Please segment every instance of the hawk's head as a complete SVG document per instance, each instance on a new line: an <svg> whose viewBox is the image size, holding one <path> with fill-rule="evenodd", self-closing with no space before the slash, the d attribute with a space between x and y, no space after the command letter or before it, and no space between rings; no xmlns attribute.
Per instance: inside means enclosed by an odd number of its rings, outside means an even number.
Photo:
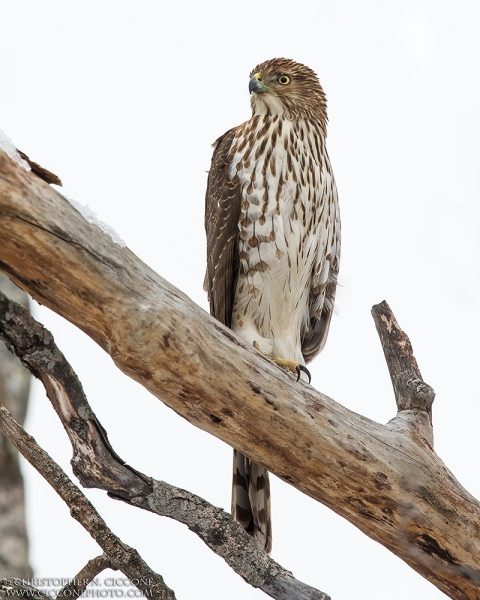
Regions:
<svg viewBox="0 0 480 600"><path fill-rule="evenodd" d="M276 58L257 65L252 71L250 77L249 89L251 93L251 100L252 110L254 115L270 113L292 119L308 118L320 122L324 127L327 119L326 106L326 98L317 76L309 67L286 58Z"/></svg>

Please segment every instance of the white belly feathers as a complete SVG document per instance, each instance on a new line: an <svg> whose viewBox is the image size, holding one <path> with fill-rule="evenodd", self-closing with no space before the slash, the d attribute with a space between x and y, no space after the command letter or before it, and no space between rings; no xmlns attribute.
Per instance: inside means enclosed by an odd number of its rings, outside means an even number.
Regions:
<svg viewBox="0 0 480 600"><path fill-rule="evenodd" d="M300 336L309 319L309 299L313 269L329 271L324 258L328 255L329 235L329 204L332 200L334 185L322 130L312 121L291 121L277 116L261 115L246 123L232 143L230 176L237 179L242 191L239 248L240 265L231 328L249 343L257 342L261 351L303 363Z"/></svg>

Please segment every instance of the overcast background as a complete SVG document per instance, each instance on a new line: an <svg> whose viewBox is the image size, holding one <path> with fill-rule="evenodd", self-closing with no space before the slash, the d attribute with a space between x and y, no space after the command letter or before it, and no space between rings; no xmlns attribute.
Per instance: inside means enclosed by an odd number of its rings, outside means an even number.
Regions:
<svg viewBox="0 0 480 600"><path fill-rule="evenodd" d="M480 5L477 0L406 0L385 3L378 0L139 2L0 1L0 127L22 151L63 178L65 194L88 206L113 227L139 257L206 309L208 305L202 287L205 259L203 220L204 194L213 141L227 129L249 119L248 74L255 64L280 55L305 63L317 71L329 102L329 133L327 143L339 190L343 237L338 308L324 353L310 366L315 387L351 409L383 424L396 414L393 393L369 309L386 298L411 340L424 378L437 392L433 410L436 451L463 485L476 497L480 495L479 318L480 60ZM154 477L185 488L228 510L230 505L231 448L183 420L116 369L108 356L81 332L45 308L34 305L34 315L49 328L79 376L92 406L107 430L114 447L129 464ZM354 598L435 600L446 597L397 558L329 510L273 477L273 558L304 581L330 594L334 600ZM85 491L114 532L137 549L181 599L258 599L266 597L246 584L184 526L108 499L102 491ZM70 516L65 505L32 468L25 464L32 564L38 577L72 577L100 549ZM35 383L26 428L68 472L71 448L41 386Z"/></svg>

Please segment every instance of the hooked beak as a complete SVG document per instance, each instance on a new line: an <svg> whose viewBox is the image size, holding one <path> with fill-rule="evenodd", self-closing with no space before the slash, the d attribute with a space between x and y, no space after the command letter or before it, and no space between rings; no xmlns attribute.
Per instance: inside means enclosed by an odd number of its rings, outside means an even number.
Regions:
<svg viewBox="0 0 480 600"><path fill-rule="evenodd" d="M261 77L260 73L257 73L250 79L249 84L249 92L252 93L262 93L266 91L266 86L260 81Z"/></svg>

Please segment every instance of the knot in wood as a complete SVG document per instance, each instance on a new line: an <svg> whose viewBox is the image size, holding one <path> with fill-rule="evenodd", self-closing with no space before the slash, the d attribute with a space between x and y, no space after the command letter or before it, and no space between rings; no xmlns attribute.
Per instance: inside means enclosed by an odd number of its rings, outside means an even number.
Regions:
<svg viewBox="0 0 480 600"><path fill-rule="evenodd" d="M396 395L397 407L399 411L403 410L418 409L426 412L430 414L435 396L433 388L417 377L409 373L404 373L398 379L398 386L396 389Z"/></svg>

